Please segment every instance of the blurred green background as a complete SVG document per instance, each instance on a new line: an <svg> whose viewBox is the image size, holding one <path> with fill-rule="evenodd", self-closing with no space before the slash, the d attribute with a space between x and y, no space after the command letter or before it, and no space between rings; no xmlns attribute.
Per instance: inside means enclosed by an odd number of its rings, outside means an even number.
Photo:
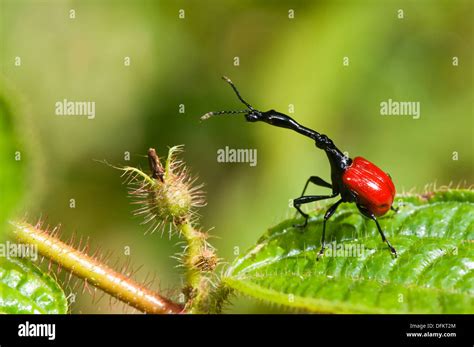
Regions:
<svg viewBox="0 0 474 347"><path fill-rule="evenodd" d="M175 295L183 279L171 256L179 250L178 238L161 238L159 233L145 236L140 218L135 218L119 172L94 160L105 160L114 164L147 167L146 150L154 146L162 156L170 145L185 144L184 160L205 185L208 205L200 210L202 226L217 237L211 240L227 263L256 242L265 229L294 213L287 201L297 196L310 174L329 179L329 166L325 156L311 141L288 130L244 122L243 116L199 121L199 116L211 110L242 109L230 88L219 77L229 75L248 101L263 111L272 108L288 114L289 103L294 105L294 118L309 127L329 135L343 151L368 158L392 175L398 191L423 190L425 184L473 183L473 1L216 1L41 1L1 0L1 68L5 86L14 97L24 160L34 163L25 183L28 194L18 213L32 222L41 217L52 225L63 224L63 239L74 233L92 238L92 245L115 251L113 257L125 262L124 247L131 247L132 264L144 265L137 278L149 272L158 274L155 287ZM217 163L217 150L225 147L258 149L258 165ZM401 101L420 101L422 117L380 116L380 102L390 99ZM96 118L55 116L56 101L96 101ZM96 313L123 312L124 307L105 298L97 303L87 294L78 296L71 312ZM225 312L278 312L278 310L240 297ZM76 199L76 209L69 208L69 199ZM125 151L131 152L131 161L124 161ZM185 19L179 19L179 9L185 9ZM124 56L131 59L130 66L124 66ZM15 66L15 57L21 57L21 66ZM349 57L349 66L343 66L343 57ZM453 66L453 57L459 57L459 66ZM179 113L179 104L185 105L185 114ZM403 9L404 19L398 19L398 10ZM75 19L69 18L71 8L75 10ZM239 57L240 65L234 66L234 57ZM294 19L289 18L289 9L294 10ZM314 193L324 189L311 188Z"/></svg>

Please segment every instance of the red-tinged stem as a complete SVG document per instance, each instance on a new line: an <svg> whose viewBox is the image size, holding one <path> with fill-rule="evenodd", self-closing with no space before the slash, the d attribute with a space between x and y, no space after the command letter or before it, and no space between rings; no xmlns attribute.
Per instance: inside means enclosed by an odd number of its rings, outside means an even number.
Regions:
<svg viewBox="0 0 474 347"><path fill-rule="evenodd" d="M89 283L122 301L139 310L146 313L158 314L183 313L183 308L179 305L153 291L146 288L122 274L115 271L99 261L61 241L47 232L29 224L24 222L10 222L14 227L13 233L19 241L37 246L39 253L71 272L76 276L85 280Z"/></svg>

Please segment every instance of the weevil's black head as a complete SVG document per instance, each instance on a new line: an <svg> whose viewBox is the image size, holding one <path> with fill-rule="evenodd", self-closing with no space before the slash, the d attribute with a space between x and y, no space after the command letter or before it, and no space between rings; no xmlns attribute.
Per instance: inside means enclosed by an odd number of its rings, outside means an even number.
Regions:
<svg viewBox="0 0 474 347"><path fill-rule="evenodd" d="M335 148L335 146L333 142L330 138L323 134L318 134L317 138L315 140L315 144L317 148L326 150L329 149Z"/></svg>
<svg viewBox="0 0 474 347"><path fill-rule="evenodd" d="M259 120L260 120L262 115L260 111L253 109L252 110L248 110L250 111L246 114L245 115L246 120L250 122L255 122Z"/></svg>

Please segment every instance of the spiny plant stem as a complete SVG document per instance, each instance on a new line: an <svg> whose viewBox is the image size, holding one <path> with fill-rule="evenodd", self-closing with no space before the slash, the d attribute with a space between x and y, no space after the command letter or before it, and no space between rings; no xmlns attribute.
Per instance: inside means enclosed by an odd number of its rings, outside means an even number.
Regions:
<svg viewBox="0 0 474 347"><path fill-rule="evenodd" d="M192 259L200 255L201 249L201 243L197 237L196 232L192 226L189 222L185 222L185 223L181 225L181 232L185 239L187 243L187 247L185 257L185 261L186 265L187 271L186 275L188 284L194 288L198 286L201 278L199 269L191 265Z"/></svg>
<svg viewBox="0 0 474 347"><path fill-rule="evenodd" d="M188 220L179 225L180 230L187 243L183 260L186 270L187 283L189 287L191 300L190 299L189 311L192 313L204 313L203 307L206 305L207 297L209 295L208 280L203 270L199 268L198 264L203 256L203 252L207 247L206 239L202 233L194 228Z"/></svg>
<svg viewBox="0 0 474 347"><path fill-rule="evenodd" d="M18 241L34 245L38 248L39 253L75 275L118 299L139 310L146 313L179 313L183 312L183 308L179 305L142 286L128 277L115 271L96 259L68 245L49 233L39 228L24 222L9 222L14 226L13 233Z"/></svg>

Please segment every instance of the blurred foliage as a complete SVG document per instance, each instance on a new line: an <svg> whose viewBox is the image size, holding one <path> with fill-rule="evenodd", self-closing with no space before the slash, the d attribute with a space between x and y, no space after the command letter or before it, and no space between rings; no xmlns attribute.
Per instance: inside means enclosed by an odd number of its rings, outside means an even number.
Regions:
<svg viewBox="0 0 474 347"><path fill-rule="evenodd" d="M15 210L21 199L25 190L25 185L24 181L25 173L25 162L22 158L23 150L18 134L19 128L18 119L20 116L19 112L14 113L11 105L7 99L7 93L6 88L1 88L0 91L0 183L0 228L4 230L7 226L8 219ZM0 242L4 237L3 233L0 233Z"/></svg>
<svg viewBox="0 0 474 347"><path fill-rule="evenodd" d="M415 187L420 191L426 183L473 182L473 135L472 99L473 5L471 1L439 1L431 3L406 1L216 1L54 1L1 0L1 67L8 84L18 91L23 101L20 106L30 110L27 122L37 135L22 134L22 140L37 141L23 158L35 158L44 164L29 174L28 185L45 182L41 195L25 202L21 213L27 212L31 219L42 216L51 224L64 224L64 238L73 232L92 237L93 244L114 250L116 257L126 261L123 248L130 245L132 262L159 274L161 288L181 284L170 256L179 250L157 234L144 236L145 229L130 213L132 209L116 171L95 161L103 159L118 165L146 165L145 155L148 147L160 148L163 155L168 146L185 144L185 161L206 185L209 205L201 210L203 228L212 229L220 256L229 261L253 244L261 231L294 213L287 202L299 194L307 177L316 174L329 179L329 167L324 154L315 149L314 144L292 132L262 124L246 124L242 118L212 119L200 124L198 116L210 110L241 108L230 88L218 78L224 74L232 78L243 94L256 108L274 109L287 113L289 104L295 104L295 118L303 124L329 135L343 151L369 158L391 174L399 192ZM379 103L388 99L421 102L421 118L416 120L406 116L380 116ZM96 102L96 118L55 116L55 103L64 99ZM258 165L217 163L216 151L225 147L258 149ZM72 308L73 312L121 312L122 308L102 302L92 306L92 298L82 296ZM255 312L251 304L240 302L233 311ZM178 19L178 9L185 9L185 19ZM459 56L459 66L452 66L452 56ZM295 19L288 19L289 8L295 9ZM397 19L397 11L404 9L405 19ZM342 64L343 56L351 58L349 67ZM132 154L130 162L123 159L126 150ZM126 56L132 58L130 67L123 64ZM178 113L180 103L186 106L185 114ZM75 9L76 19L69 19L70 9ZM76 208L68 207L71 198L76 199ZM21 66L14 66L15 57L21 57ZM235 55L240 58L240 66L233 65ZM452 160L453 152L458 152L459 160Z"/></svg>

